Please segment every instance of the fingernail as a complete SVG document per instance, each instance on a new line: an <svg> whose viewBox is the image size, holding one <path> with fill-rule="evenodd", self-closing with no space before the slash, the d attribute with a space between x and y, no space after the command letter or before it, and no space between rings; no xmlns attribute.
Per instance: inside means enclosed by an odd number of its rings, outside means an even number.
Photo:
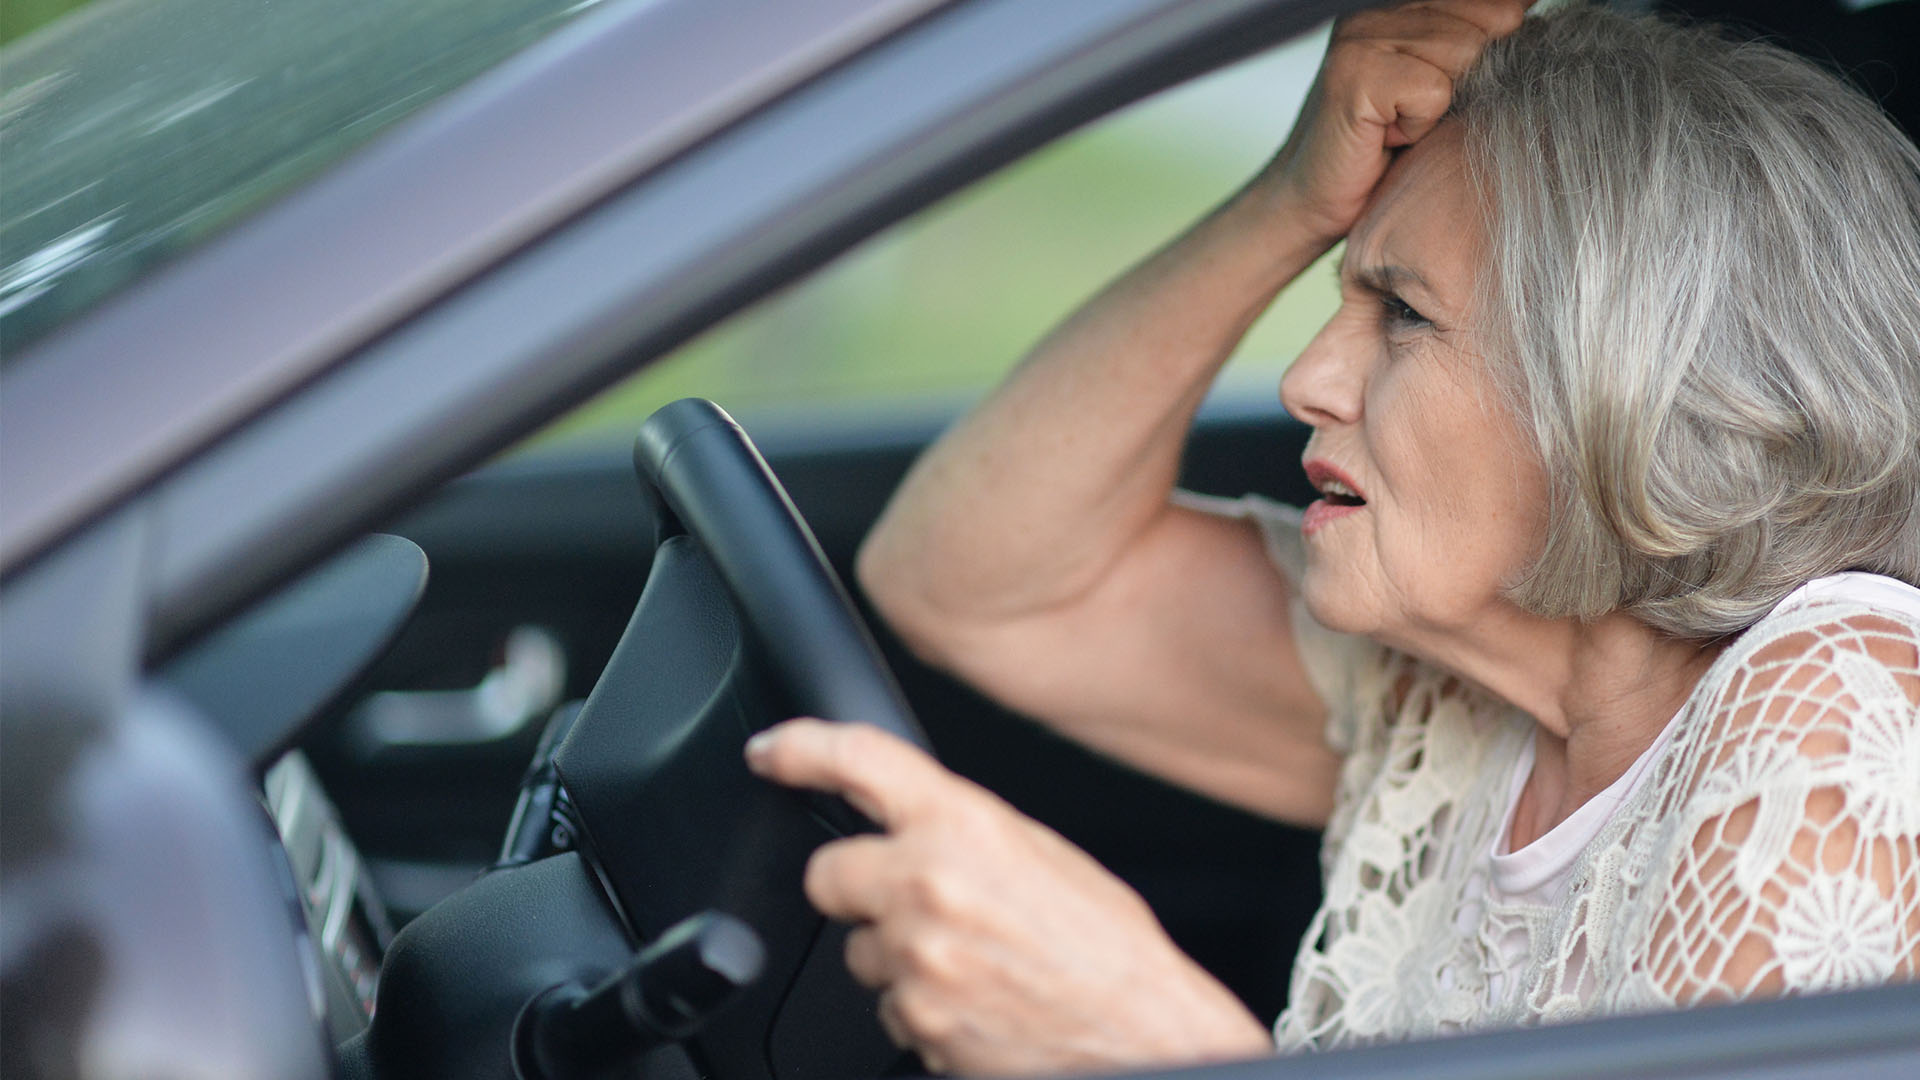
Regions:
<svg viewBox="0 0 1920 1080"><path fill-rule="evenodd" d="M750 768L758 771L778 738L771 730L758 733L749 738L745 745L745 755Z"/></svg>

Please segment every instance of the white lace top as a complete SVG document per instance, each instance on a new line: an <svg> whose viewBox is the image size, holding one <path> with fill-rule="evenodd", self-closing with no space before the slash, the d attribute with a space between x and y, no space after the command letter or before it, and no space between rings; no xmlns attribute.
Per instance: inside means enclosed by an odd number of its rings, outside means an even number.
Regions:
<svg viewBox="0 0 1920 1080"><path fill-rule="evenodd" d="M1660 738L1615 785L1535 844L1508 854L1501 845L1536 725L1520 711L1406 654L1321 627L1297 607L1295 638L1330 713L1328 739L1346 756L1322 850L1325 897L1295 960L1288 1007L1274 1027L1281 1048L1325 1048L1471 1029L1665 1008L1710 1000L1868 985L1920 975L1920 591L1885 578L1850 585L1825 578L1790 598L1725 649ZM1296 578L1304 564L1296 510L1250 497L1236 511L1260 522L1277 565Z"/></svg>

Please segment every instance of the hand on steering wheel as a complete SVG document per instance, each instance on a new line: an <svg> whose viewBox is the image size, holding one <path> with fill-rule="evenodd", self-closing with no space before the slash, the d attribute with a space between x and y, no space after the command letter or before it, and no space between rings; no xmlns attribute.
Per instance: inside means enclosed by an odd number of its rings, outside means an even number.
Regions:
<svg viewBox="0 0 1920 1080"><path fill-rule="evenodd" d="M1271 1037L1236 998L1174 945L1140 896L1083 852L983 788L948 771L917 747L870 726L803 719L777 725L747 743L750 769L779 783L841 795L883 830L827 843L812 855L805 877L806 896L824 915L860 925L847 939L846 962L857 980L882 992L881 1017L890 1035L935 1070L998 1075L1058 1072L1095 1067L1216 1061L1270 1053Z"/></svg>

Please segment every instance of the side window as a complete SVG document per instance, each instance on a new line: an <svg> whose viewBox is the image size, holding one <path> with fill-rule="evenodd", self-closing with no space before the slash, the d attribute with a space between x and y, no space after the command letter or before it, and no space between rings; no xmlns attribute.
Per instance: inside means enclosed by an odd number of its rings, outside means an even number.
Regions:
<svg viewBox="0 0 1920 1080"><path fill-rule="evenodd" d="M815 274L750 308L591 401L531 440L534 444L597 436L626 436L653 409L680 396L705 395L743 417L773 410L855 408L866 414L970 401L991 388L1041 335L1093 292L1231 193L1273 155L1290 128L1327 44L1324 29L1267 54L1153 97L1074 133L888 230ZM1316 266L1290 287L1254 327L1221 381L1225 392L1272 396L1280 374L1333 310L1337 296L1331 271Z"/></svg>

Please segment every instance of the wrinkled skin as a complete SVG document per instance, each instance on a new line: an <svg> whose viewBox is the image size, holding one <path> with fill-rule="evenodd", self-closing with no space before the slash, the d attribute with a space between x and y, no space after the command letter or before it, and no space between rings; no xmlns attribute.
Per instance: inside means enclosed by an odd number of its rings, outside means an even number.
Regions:
<svg viewBox="0 0 1920 1080"><path fill-rule="evenodd" d="M770 781L843 795L881 826L882 832L828 843L812 857L805 882L808 897L824 914L857 925L846 946L848 968L860 981L881 991L882 1018L892 1036L938 1071L988 1075L1020 1075L1230 1059L1272 1052L1270 1035L1233 995L1176 948L1137 893L1062 838L903 742L871 728L798 719L772 729L748 744L748 765ZM1297 235L1328 245L1355 228L1402 149L1422 140L1441 123L1454 83L1490 40L1517 27L1527 5L1509 0L1418 3L1354 16L1337 24L1325 64L1292 138L1249 188ZM1302 387L1323 407L1340 407L1324 393L1350 392L1357 367L1309 349L1310 372L1350 384ZM1438 167L1414 172L1414 182L1459 184L1459 171ZM1328 331L1349 327L1355 316L1350 302ZM1423 205L1417 193L1400 201L1402 209ZM1368 233L1387 242L1397 231Z"/></svg>
<svg viewBox="0 0 1920 1080"><path fill-rule="evenodd" d="M1454 655L1498 626L1501 638L1526 639L1506 629L1525 618L1504 596L1505 584L1533 560L1546 529L1547 478L1489 373L1475 329L1474 270L1484 255L1484 236L1466 178L1459 125L1448 121L1395 162L1350 238L1341 266L1342 305L1290 368L1282 382L1282 399L1291 415L1315 427L1303 459L1335 466L1365 496L1366 505L1332 520L1306 522L1308 567L1300 588L1315 619L1333 629L1368 636L1459 670L1472 668Z"/></svg>
<svg viewBox="0 0 1920 1080"><path fill-rule="evenodd" d="M1199 1061L1251 1056L1271 1047L1264 1031L1227 991L1176 948L1136 893L1059 835L1015 811L994 794L943 769L915 747L870 727L799 719L773 729L749 746L749 763L759 773L782 783L840 793L886 831L827 844L811 859L804 882L808 898L826 915L860 925L848 939L846 961L857 980L881 990L881 1019L894 1039L917 1050L936 1071L990 1074L1047 1073L1151 1061Z"/></svg>

